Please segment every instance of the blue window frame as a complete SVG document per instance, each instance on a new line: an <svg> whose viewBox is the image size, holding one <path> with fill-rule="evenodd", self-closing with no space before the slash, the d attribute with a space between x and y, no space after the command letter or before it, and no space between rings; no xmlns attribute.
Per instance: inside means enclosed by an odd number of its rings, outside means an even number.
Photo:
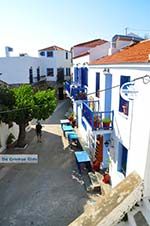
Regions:
<svg viewBox="0 0 150 226"><path fill-rule="evenodd" d="M66 59L68 59L68 52L66 52Z"/></svg>
<svg viewBox="0 0 150 226"><path fill-rule="evenodd" d="M74 81L77 82L78 82L78 67L75 67L74 70Z"/></svg>
<svg viewBox="0 0 150 226"><path fill-rule="evenodd" d="M38 67L37 70L37 81L40 81L40 67Z"/></svg>
<svg viewBox="0 0 150 226"><path fill-rule="evenodd" d="M129 101L124 100L121 96L120 94L119 101L119 112L124 113L122 114L128 115L129 111ZM120 87L125 83L130 81L130 76L121 76L120 79Z"/></svg>
<svg viewBox="0 0 150 226"><path fill-rule="evenodd" d="M100 83L100 73L98 72L96 72L96 84L94 85L96 85L95 89L96 87L95 91L96 95L95 93L96 97L99 97Z"/></svg>
<svg viewBox="0 0 150 226"><path fill-rule="evenodd" d="M126 175L127 164L128 158L128 149L120 143L119 142L118 151L118 159L117 170L122 173L124 174L125 177Z"/></svg>
<svg viewBox="0 0 150 226"><path fill-rule="evenodd" d="M81 68L81 85L82 87L86 85L87 87L88 85L88 69L86 67L84 68L85 67Z"/></svg>
<svg viewBox="0 0 150 226"><path fill-rule="evenodd" d="M47 76L53 77L54 75L54 68L47 68Z"/></svg>
<svg viewBox="0 0 150 226"><path fill-rule="evenodd" d="M70 68L66 68L66 76L70 76Z"/></svg>
<svg viewBox="0 0 150 226"><path fill-rule="evenodd" d="M53 51L47 51L47 57L53 57Z"/></svg>
<svg viewBox="0 0 150 226"><path fill-rule="evenodd" d="M40 51L40 56L45 56L45 52L43 50L41 53Z"/></svg>

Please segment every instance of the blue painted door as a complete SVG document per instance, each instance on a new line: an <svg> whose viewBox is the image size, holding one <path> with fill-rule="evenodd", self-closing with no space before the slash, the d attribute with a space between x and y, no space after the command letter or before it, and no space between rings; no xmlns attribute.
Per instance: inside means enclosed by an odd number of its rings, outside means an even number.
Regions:
<svg viewBox="0 0 150 226"><path fill-rule="evenodd" d="M124 174L125 176L126 174L127 163L128 153L128 149L127 149L120 143L119 142L118 155L118 168L117 166L118 171Z"/></svg>
<svg viewBox="0 0 150 226"><path fill-rule="evenodd" d="M83 66L82 70L81 83L81 85L82 87L86 85L87 87L88 85L88 68L84 68Z"/></svg>
<svg viewBox="0 0 150 226"><path fill-rule="evenodd" d="M106 74L105 77L105 111L111 111L111 105L112 91L111 86L112 88L112 74ZM106 113L105 116L106 117L110 117L110 114Z"/></svg>
<svg viewBox="0 0 150 226"><path fill-rule="evenodd" d="M78 82L78 67L75 67L74 70L74 82Z"/></svg>

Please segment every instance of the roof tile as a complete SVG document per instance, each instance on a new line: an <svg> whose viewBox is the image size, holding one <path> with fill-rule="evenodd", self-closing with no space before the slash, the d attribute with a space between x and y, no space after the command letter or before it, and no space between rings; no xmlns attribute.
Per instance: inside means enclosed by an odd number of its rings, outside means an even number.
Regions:
<svg viewBox="0 0 150 226"><path fill-rule="evenodd" d="M146 41L142 41L137 44L131 45L133 46L126 47L118 52L110 56L106 56L94 61L90 63L91 65L108 64L113 64L130 63L141 63L150 61L148 56L150 53L150 40L144 40Z"/></svg>

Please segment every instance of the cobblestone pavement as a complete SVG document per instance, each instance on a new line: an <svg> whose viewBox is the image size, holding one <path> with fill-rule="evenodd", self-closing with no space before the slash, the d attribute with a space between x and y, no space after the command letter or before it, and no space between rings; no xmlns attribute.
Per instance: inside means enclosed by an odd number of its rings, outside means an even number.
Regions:
<svg viewBox="0 0 150 226"><path fill-rule="evenodd" d="M28 133L27 137L29 144L28 148L22 153L31 153L38 154L39 158L39 164L17 164L10 166L6 166L2 168L4 174L0 178L0 226L29 226L33 225L38 226L64 226L70 223L83 212L86 207L87 202L89 202L89 198L80 180L76 180L78 177L78 173L73 153L68 149L66 140L63 138L61 129L58 121L63 118L67 109L68 109L70 105L68 100L60 102L56 110L50 119L42 122L43 128L42 143L37 143L35 133L33 129Z"/></svg>

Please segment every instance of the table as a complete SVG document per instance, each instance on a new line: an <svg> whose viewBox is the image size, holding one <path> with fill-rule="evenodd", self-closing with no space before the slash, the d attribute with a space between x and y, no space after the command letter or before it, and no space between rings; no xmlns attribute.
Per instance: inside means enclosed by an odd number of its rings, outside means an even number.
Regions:
<svg viewBox="0 0 150 226"><path fill-rule="evenodd" d="M62 129L65 137L65 132L73 131L73 127L70 125L62 125Z"/></svg>
<svg viewBox="0 0 150 226"><path fill-rule="evenodd" d="M76 160L76 161L80 175L81 173L81 168L80 166L83 162L84 163L88 164L86 163L90 164L90 160L89 156L86 151L77 151L75 152L74 152Z"/></svg>
<svg viewBox="0 0 150 226"><path fill-rule="evenodd" d="M67 119L63 119L61 120L60 121L61 127L64 125L70 125L70 121Z"/></svg>

